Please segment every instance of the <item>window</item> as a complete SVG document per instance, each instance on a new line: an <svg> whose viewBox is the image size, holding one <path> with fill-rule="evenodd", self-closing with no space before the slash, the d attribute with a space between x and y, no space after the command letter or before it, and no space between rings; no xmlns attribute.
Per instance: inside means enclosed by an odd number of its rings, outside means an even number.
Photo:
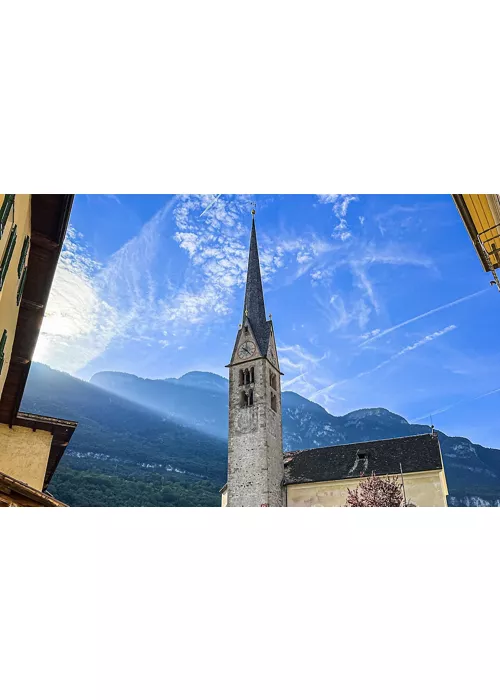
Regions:
<svg viewBox="0 0 500 700"><path fill-rule="evenodd" d="M368 467L368 463L369 453L367 452L358 451L356 455L355 468L359 468L362 475L365 474Z"/></svg>
<svg viewBox="0 0 500 700"><path fill-rule="evenodd" d="M13 194L5 194L3 202L0 208L0 240L2 236L4 229L6 223L12 207L14 201L15 195Z"/></svg>
<svg viewBox="0 0 500 700"><path fill-rule="evenodd" d="M248 369L242 370L240 370L240 385L246 385L253 384L254 382L254 369L253 367Z"/></svg>
<svg viewBox="0 0 500 700"><path fill-rule="evenodd" d="M277 390L277 386L276 375L277 374L273 373L270 369L269 374L270 386L275 390Z"/></svg>
<svg viewBox="0 0 500 700"><path fill-rule="evenodd" d="M17 238L17 225L13 224L9 237L2 261L0 267L0 290L2 289L7 273L10 262L12 257L16 242Z"/></svg>
<svg viewBox="0 0 500 700"><path fill-rule="evenodd" d="M241 391L240 396L240 407L245 408L253 406L254 396L253 388L246 391Z"/></svg>
<svg viewBox="0 0 500 700"><path fill-rule="evenodd" d="M19 306L23 293L26 280L27 272L27 266L25 266L23 271L19 282L17 294L17 305Z"/></svg>
<svg viewBox="0 0 500 700"><path fill-rule="evenodd" d="M277 402L276 395L273 393L271 393L271 409L276 412L277 412Z"/></svg>
<svg viewBox="0 0 500 700"><path fill-rule="evenodd" d="M0 340L0 374L1 374L4 362L5 351L5 347L7 338L7 331L8 330L4 329Z"/></svg>
<svg viewBox="0 0 500 700"><path fill-rule="evenodd" d="M21 278L23 271L25 263L26 258L28 251L30 239L27 235L24 240L18 265L18 278Z"/></svg>

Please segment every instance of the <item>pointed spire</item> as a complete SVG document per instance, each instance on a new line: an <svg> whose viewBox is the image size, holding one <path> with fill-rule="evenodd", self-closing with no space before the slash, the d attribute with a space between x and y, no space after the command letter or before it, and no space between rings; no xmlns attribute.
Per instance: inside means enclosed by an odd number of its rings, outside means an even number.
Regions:
<svg viewBox="0 0 500 700"><path fill-rule="evenodd" d="M252 211L252 225L249 252L247 277L243 319L243 324L248 320L258 343L262 354L267 353L268 332L260 268L255 221L255 208Z"/></svg>

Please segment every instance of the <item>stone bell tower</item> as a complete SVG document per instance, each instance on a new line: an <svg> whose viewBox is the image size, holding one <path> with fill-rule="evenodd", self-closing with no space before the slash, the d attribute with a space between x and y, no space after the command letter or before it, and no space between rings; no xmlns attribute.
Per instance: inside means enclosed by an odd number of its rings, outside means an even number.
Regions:
<svg viewBox="0 0 500 700"><path fill-rule="evenodd" d="M281 377L272 322L266 318L255 225L255 210L253 210L245 299L242 323L238 331L229 369L229 424L227 506L236 507L284 506L282 428Z"/></svg>

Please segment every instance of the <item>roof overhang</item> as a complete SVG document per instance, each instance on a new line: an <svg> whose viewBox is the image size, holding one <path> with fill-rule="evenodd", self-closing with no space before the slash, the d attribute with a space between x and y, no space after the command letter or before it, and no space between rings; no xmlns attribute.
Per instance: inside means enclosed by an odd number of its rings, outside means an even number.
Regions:
<svg viewBox="0 0 500 700"><path fill-rule="evenodd" d="M50 432L52 436L52 441L45 476L43 488L47 487L68 444L77 426L77 422L22 412L18 412L13 423L14 425L29 428L34 431L39 430Z"/></svg>
<svg viewBox="0 0 500 700"><path fill-rule="evenodd" d="M0 404L0 423L13 425L20 405L35 348L39 334L49 295L68 224L74 196L65 194L55 195L38 194L31 197L31 241L25 286L21 303L11 357Z"/></svg>
<svg viewBox="0 0 500 700"><path fill-rule="evenodd" d="M27 484L1 472L0 473L0 495L3 494L13 500L17 497L22 497L20 498L29 502L20 505L34 505L53 507L65 507L65 504L59 501L49 494L37 490Z"/></svg>
<svg viewBox="0 0 500 700"><path fill-rule="evenodd" d="M495 270L500 269L500 199L498 194L453 194L452 196L480 260L484 270L492 273L496 284L500 291L500 281Z"/></svg>

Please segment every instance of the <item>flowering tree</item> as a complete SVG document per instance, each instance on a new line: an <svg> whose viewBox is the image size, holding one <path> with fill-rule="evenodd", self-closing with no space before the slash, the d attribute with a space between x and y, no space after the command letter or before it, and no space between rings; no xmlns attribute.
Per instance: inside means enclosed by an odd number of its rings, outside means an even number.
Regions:
<svg viewBox="0 0 500 700"><path fill-rule="evenodd" d="M380 477L372 473L372 475L362 480L355 490L348 489L348 494L346 502L346 507L405 507L415 505L405 500L403 487L398 477Z"/></svg>

